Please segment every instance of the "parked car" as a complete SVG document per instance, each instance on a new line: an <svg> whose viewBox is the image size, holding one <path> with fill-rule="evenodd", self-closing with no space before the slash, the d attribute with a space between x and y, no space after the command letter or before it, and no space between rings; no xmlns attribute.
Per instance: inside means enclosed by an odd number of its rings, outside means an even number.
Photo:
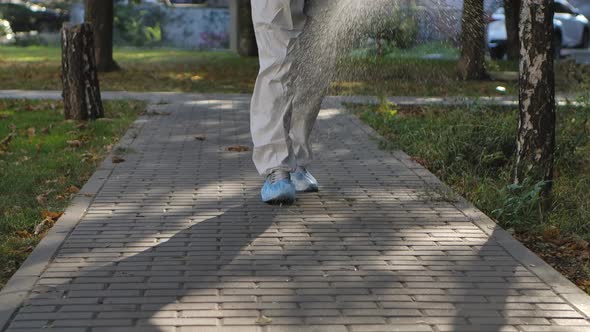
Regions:
<svg viewBox="0 0 590 332"><path fill-rule="evenodd" d="M554 42L555 54L559 55L562 48L586 48L590 47L590 21L573 6L565 0L555 0L553 27L554 25ZM504 8L500 6L491 16L487 28L486 34L487 44L491 57L495 59L502 59L506 55L507 49L507 35L506 30Z"/></svg>
<svg viewBox="0 0 590 332"><path fill-rule="evenodd" d="M42 6L26 2L12 3L0 3L0 19L3 19L9 22L14 32L26 32L30 31L49 32L59 31L63 23L69 19L67 14L54 10L48 9Z"/></svg>

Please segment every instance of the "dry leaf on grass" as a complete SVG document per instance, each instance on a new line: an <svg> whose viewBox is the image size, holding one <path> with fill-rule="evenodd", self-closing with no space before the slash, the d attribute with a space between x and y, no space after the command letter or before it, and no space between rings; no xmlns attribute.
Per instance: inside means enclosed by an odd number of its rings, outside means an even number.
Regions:
<svg viewBox="0 0 590 332"><path fill-rule="evenodd" d="M45 194L41 194L37 196L36 197L36 201L41 205L45 205L47 202L47 195Z"/></svg>
<svg viewBox="0 0 590 332"><path fill-rule="evenodd" d="M73 185L71 185L66 191L68 192L66 193L74 194L79 192L80 190L79 188Z"/></svg>
<svg viewBox="0 0 590 332"><path fill-rule="evenodd" d="M124 162L125 160L124 158L117 156L113 156L112 159L112 163L116 163L115 164Z"/></svg>
<svg viewBox="0 0 590 332"><path fill-rule="evenodd" d="M82 146L82 142L79 140L70 140L66 142L70 147L77 148Z"/></svg>
<svg viewBox="0 0 590 332"><path fill-rule="evenodd" d="M228 147L227 148L226 150L232 152L244 152L251 151L251 148L247 146L239 145L236 145Z"/></svg>
<svg viewBox="0 0 590 332"><path fill-rule="evenodd" d="M53 219L49 217L46 217L46 218L36 225L34 229L34 235L38 235L42 233L46 230L50 228L55 224L56 220Z"/></svg>
<svg viewBox="0 0 590 332"><path fill-rule="evenodd" d="M36 135L36 129L33 127L31 127L27 129L27 134L29 138L35 137Z"/></svg>
<svg viewBox="0 0 590 332"><path fill-rule="evenodd" d="M49 218L55 221L57 221L63 214L63 212L56 212L47 210L43 210L45 211L42 211L42 217L45 219Z"/></svg>
<svg viewBox="0 0 590 332"><path fill-rule="evenodd" d="M28 238L32 237L32 234L27 230L18 230L17 232L16 230L16 235L21 238Z"/></svg>
<svg viewBox="0 0 590 332"><path fill-rule="evenodd" d="M4 148L4 149L8 148L8 146L14 137L16 137L16 135L13 131L12 133L8 134L5 138L0 141L0 148Z"/></svg>

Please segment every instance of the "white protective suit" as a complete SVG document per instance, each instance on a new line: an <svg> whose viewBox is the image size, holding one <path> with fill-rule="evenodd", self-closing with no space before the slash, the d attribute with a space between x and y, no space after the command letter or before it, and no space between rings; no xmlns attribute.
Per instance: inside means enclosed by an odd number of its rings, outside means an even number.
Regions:
<svg viewBox="0 0 590 332"><path fill-rule="evenodd" d="M309 138L321 106L322 99L327 89L329 81L322 73L327 73L326 61L317 54L318 47L314 35L320 34L321 28L314 29L314 23L327 8L326 4L334 0L251 0L252 14L259 52L260 68L251 105L251 132L254 144L253 161L261 175L266 175L275 169L291 171L297 166L305 166L313 159Z"/></svg>

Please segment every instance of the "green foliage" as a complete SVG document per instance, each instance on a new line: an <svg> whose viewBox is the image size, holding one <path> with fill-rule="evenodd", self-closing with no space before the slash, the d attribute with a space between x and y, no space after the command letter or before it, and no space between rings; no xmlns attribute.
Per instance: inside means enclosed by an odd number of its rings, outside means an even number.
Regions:
<svg viewBox="0 0 590 332"><path fill-rule="evenodd" d="M127 45L139 47L150 46L156 46L161 42L162 38L161 22L163 18L163 14L158 6L138 6L130 4L128 5L118 5L115 7L114 30L114 43L120 45Z"/></svg>
<svg viewBox="0 0 590 332"><path fill-rule="evenodd" d="M547 182L542 181L537 183L531 183L530 179L526 179L522 184L511 184L507 186L504 191L500 193L502 197L505 197L502 207L492 211L492 215L498 219L503 221L504 226L509 227L516 227L520 229L527 227L536 226L543 217L541 207L541 193Z"/></svg>
<svg viewBox="0 0 590 332"><path fill-rule="evenodd" d="M45 212L59 213L67 206L72 195L77 191L72 188L81 188L104 156L109 146L117 141L136 117L144 108L144 104L139 102L105 102L105 112L110 121L96 121L80 125L76 122L64 121L60 103L53 101L36 101L0 100L0 142L11 135L10 141L0 144L0 288L18 267L41 238L41 234L35 234L36 226L43 222ZM73 144L67 142L78 141Z"/></svg>
<svg viewBox="0 0 590 332"><path fill-rule="evenodd" d="M419 32L419 26L416 17L417 10L414 6L396 8L391 14L384 17L380 17L372 23L368 33L369 36L377 42L377 51L378 55L382 55L381 47L390 48L395 48L408 49L416 44Z"/></svg>
<svg viewBox="0 0 590 332"><path fill-rule="evenodd" d="M397 107L398 113L393 117L385 116L382 105L372 106L351 106L363 119L385 137L384 148L404 150L463 196L489 215L495 217L501 225L519 232L528 232L553 227L558 229L564 234L576 234L586 240L590 240L590 98L580 98L578 107L571 106L559 107L557 114L557 143L555 177L553 184L553 207L547 215L541 215L539 193L546 184L527 180L518 185L512 185L514 160L517 111L511 108L486 106L475 104L463 107Z"/></svg>

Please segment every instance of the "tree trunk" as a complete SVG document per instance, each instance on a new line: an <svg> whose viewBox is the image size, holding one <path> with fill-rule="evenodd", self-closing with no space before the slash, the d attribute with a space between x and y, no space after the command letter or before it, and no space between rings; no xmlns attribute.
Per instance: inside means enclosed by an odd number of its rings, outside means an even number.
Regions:
<svg viewBox="0 0 590 332"><path fill-rule="evenodd" d="M249 0L238 0L238 53L242 56L258 56L258 51L252 18L251 1Z"/></svg>
<svg viewBox="0 0 590 332"><path fill-rule="evenodd" d="M462 19L462 23L461 42L462 46L461 51L461 57L458 64L458 73L462 79L467 80L486 79L487 75L485 67L485 42L484 5L483 0L465 0L464 5Z"/></svg>
<svg viewBox="0 0 590 332"><path fill-rule="evenodd" d="M520 16L520 59L519 106L519 122L517 136L517 157L515 175L515 183L521 183L528 178L537 183L542 181L546 183L541 193L544 211L548 211L551 205L551 197L555 143L555 95L553 57L553 0L523 0Z"/></svg>
<svg viewBox="0 0 590 332"><path fill-rule="evenodd" d="M515 60L515 61L519 59L519 50L520 46L518 34L519 32L519 17L521 2L521 0L504 0L505 18L505 22L507 34L507 42L506 46L507 56L509 60Z"/></svg>
<svg viewBox="0 0 590 332"><path fill-rule="evenodd" d="M120 68L113 58L113 33L114 5L113 0L85 0L85 22L90 23L94 29L95 43L95 49L98 71L103 72L115 71L120 69Z"/></svg>
<svg viewBox="0 0 590 332"><path fill-rule="evenodd" d="M93 119L104 117L104 111L101 99L95 61L93 30L89 24L85 23L81 25L71 26L64 25L62 32L62 74L64 113L66 119L85 120Z"/></svg>

